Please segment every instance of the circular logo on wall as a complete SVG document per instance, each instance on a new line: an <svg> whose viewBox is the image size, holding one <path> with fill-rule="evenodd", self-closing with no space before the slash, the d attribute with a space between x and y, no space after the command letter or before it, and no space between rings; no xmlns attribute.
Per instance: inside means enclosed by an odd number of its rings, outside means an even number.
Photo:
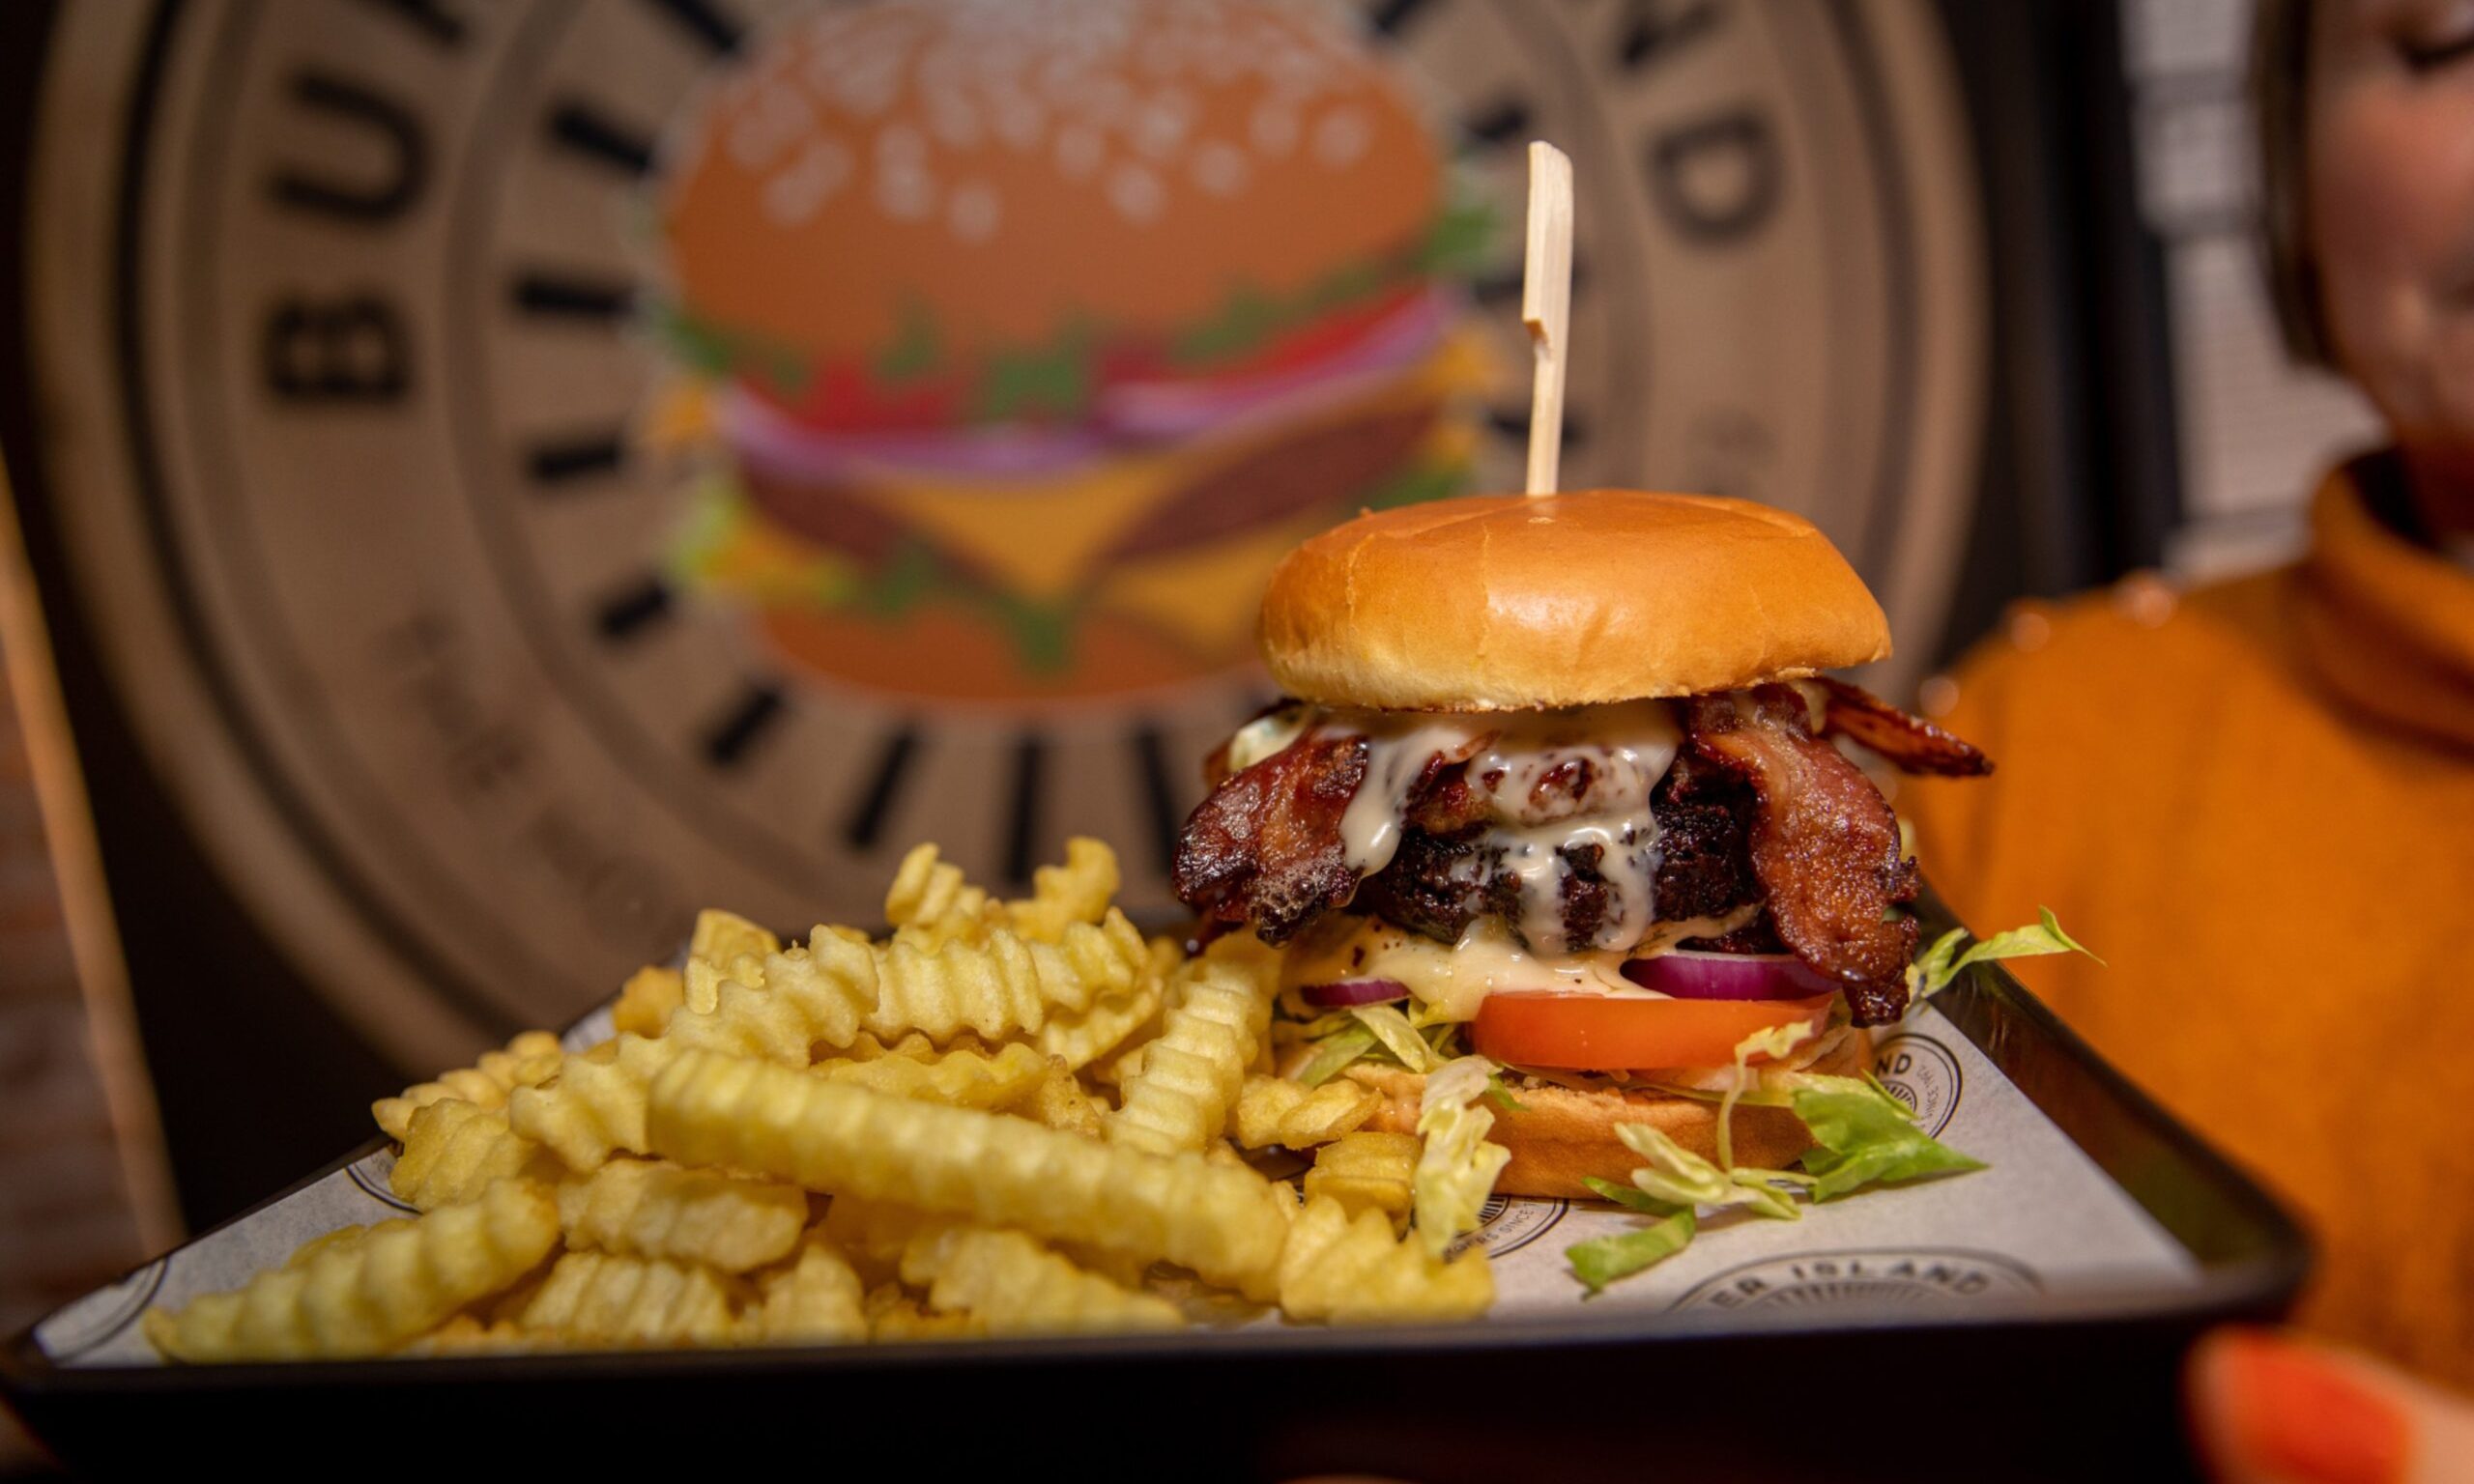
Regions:
<svg viewBox="0 0 2474 1484"><path fill-rule="evenodd" d="M1385 0L1362 6L912 0L867 6L694 0L293 6L223 1L64 13L39 127L31 250L47 483L102 650L144 743L223 871L293 956L402 1057L436 1062L477 1034L562 1018L674 945L708 902L786 925L876 918L893 861L923 839L995 886L1020 881L1076 832L1119 845L1132 908L1164 908L1167 846L1199 789L1197 760L1265 696L1250 656L1253 598L1281 550L1355 509L1516 484L1527 425L1518 262L1526 139L1552 138L1574 157L1580 195L1566 481L1721 490L1805 510L1834 535L1910 636L1937 632L1972 469L1981 327L1974 204L1949 62L1923 0L1876 0L1790 22L1761 7Z"/></svg>
<svg viewBox="0 0 2474 1484"><path fill-rule="evenodd" d="M1767 1259L1740 1266L1707 1279L1675 1302L1673 1308L1761 1309L1813 1306L1898 1307L2034 1293L2040 1286L2032 1271L2009 1259L1989 1254L1922 1248L1819 1253Z"/></svg>

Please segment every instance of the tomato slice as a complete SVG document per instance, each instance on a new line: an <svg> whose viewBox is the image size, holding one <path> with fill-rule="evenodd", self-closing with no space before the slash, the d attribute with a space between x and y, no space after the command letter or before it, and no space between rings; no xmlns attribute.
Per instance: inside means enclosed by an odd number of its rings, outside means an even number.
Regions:
<svg viewBox="0 0 2474 1484"><path fill-rule="evenodd" d="M1513 991L1489 994L1482 1003L1471 1033L1474 1049L1497 1062L1575 1070L1723 1067L1732 1063L1735 1048L1747 1036L1800 1020L1822 1031L1836 994L1788 1001L1730 1001L1620 997L1545 991Z"/></svg>

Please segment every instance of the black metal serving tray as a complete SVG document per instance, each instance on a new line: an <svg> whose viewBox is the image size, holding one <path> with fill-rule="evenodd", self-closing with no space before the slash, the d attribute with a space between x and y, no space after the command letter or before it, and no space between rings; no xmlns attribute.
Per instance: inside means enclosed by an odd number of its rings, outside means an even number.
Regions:
<svg viewBox="0 0 2474 1484"><path fill-rule="evenodd" d="M2195 1283L2099 1295L2027 1295L1902 1311L1615 1309L1433 1327L1250 1329L1223 1333L772 1351L654 1352L187 1367L56 1367L25 1333L0 1351L0 1390L67 1465L99 1474L220 1460L383 1476L536 1459L571 1468L714 1466L779 1457L829 1477L862 1465L871 1474L938 1477L969 1470L1090 1479L1273 1479L1349 1471L1424 1481L1628 1478L1974 1478L2189 1475L2175 1372L2196 1334L2223 1321L2272 1321L2288 1309L2310 1263L2307 1239L2271 1198L2102 1061L1999 966L1981 966L1934 1004L2199 1265ZM1938 901L1926 902L1927 940L1950 922Z"/></svg>

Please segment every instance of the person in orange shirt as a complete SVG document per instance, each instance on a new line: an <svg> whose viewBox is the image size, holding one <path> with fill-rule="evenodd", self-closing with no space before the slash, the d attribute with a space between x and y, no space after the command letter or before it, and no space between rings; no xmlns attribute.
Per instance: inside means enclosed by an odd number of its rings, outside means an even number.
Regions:
<svg viewBox="0 0 2474 1484"><path fill-rule="evenodd" d="M2321 1263L2299 1314L2305 1327L2376 1350L2432 1378L2474 1388L2474 7L2432 0L2264 0L2258 24L2258 117L2273 286L2294 348L2352 379L2380 412L2394 443L2329 472L2313 498L2308 553L2284 569L2182 593L2150 577L2057 606L2026 605L1925 699L1937 720L1988 749L1999 769L1982 784L1910 785L1901 798L1940 889L1967 922L2007 925L2047 905L2110 966L2073 957L2031 961L2022 977L2118 1067L2282 1193L2316 1232Z"/></svg>

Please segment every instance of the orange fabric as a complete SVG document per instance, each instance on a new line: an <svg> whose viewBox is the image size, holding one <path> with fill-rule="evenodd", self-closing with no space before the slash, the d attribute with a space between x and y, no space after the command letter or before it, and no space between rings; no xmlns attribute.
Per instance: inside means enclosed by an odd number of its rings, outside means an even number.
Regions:
<svg viewBox="0 0 2474 1484"><path fill-rule="evenodd" d="M2306 1327L2366 1345L2459 1386L2474 1386L2474 576L2389 532L2341 472L2317 493L2312 551L2299 565L2175 597L2149 579L2054 608L2024 608L1958 670L1956 701L1936 719L1989 750L1999 766L1990 780L1905 784L1897 806L1914 820L1925 870L1966 922L1991 928L2031 920L2041 903L2111 964L2045 958L2017 965L2029 985L2127 1074L2275 1188L2316 1230L2322 1264L2299 1316Z"/></svg>

